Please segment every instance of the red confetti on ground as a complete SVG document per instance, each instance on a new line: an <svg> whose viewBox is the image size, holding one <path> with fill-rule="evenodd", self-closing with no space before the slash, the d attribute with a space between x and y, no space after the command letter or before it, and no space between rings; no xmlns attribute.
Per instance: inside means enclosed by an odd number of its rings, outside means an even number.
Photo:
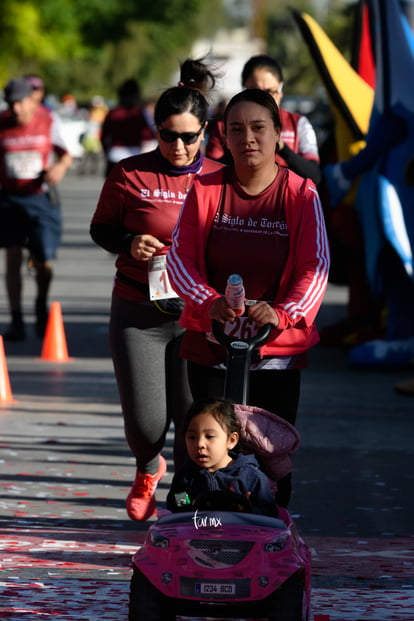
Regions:
<svg viewBox="0 0 414 621"><path fill-rule="evenodd" d="M131 573L131 557L143 540L144 532L82 529L29 530L3 529L0 533L0 620L25 621L30 618L58 618L67 621L119 621L127 616L129 585ZM307 542L313 553L313 579L319 583L312 590L312 621L385 621L413 621L414 599L413 579L414 575L413 538L375 539L364 541L346 538L308 537ZM387 578L393 581L387 589ZM335 580L333 586L329 586L331 580Z"/></svg>

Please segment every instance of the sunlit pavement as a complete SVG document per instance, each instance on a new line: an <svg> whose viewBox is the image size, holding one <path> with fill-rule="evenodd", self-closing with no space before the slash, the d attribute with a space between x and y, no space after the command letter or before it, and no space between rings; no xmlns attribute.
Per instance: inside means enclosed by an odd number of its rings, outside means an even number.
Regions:
<svg viewBox="0 0 414 621"><path fill-rule="evenodd" d="M132 554L143 540L148 524L133 523L126 517L124 501L134 474L134 464L124 439L122 421L106 338L113 258L89 241L88 228L102 179L70 174L61 187L66 232L56 269L51 299L60 302L71 361L55 363L40 359L42 343L32 335L33 280L25 274L25 300L29 338L24 343L6 344L6 357L14 403L0 405L0 620L22 621L34 619L126 621ZM348 368L345 351L316 348L310 358L310 368L304 374L298 426L303 442L294 460L294 492L290 507L299 530L312 551L313 616L316 621L414 621L414 557L412 417L414 413L414 399L400 397L393 392L394 382L414 375L414 371L359 371ZM321 326L343 316L346 293L342 288L330 287L320 318ZM171 477L171 434L164 452L170 471L157 489L161 509ZM0 329L8 320L4 295L0 297Z"/></svg>

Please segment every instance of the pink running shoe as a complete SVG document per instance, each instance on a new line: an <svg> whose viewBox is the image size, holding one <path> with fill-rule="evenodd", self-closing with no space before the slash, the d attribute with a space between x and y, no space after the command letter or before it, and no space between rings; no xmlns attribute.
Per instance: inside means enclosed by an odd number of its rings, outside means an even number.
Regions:
<svg viewBox="0 0 414 621"><path fill-rule="evenodd" d="M155 491L158 483L166 473L167 468L165 459L160 454L159 461L159 467L156 475L144 474L137 471L135 480L126 500L126 508L128 516L133 520L142 521L149 519L155 513L156 507Z"/></svg>

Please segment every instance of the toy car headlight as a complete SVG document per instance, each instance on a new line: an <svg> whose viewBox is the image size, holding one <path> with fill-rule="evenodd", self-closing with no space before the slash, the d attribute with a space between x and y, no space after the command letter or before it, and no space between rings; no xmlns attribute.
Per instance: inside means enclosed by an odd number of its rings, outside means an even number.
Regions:
<svg viewBox="0 0 414 621"><path fill-rule="evenodd" d="M286 546L288 542L289 536L288 534L285 534L270 542L266 543L264 547L266 552L273 553L282 551Z"/></svg>
<svg viewBox="0 0 414 621"><path fill-rule="evenodd" d="M156 533L151 533L150 540L151 545L155 547L160 549L164 549L169 547L169 542L168 538Z"/></svg>

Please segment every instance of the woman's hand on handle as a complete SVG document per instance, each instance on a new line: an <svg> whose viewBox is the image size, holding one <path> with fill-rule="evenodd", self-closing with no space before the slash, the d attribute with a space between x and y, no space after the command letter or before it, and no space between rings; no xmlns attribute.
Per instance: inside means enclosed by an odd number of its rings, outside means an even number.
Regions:
<svg viewBox="0 0 414 621"><path fill-rule="evenodd" d="M248 313L249 318L255 321L259 328L266 324L270 324L277 328L279 324L278 316L275 310L266 302L262 301L248 307Z"/></svg>
<svg viewBox="0 0 414 621"><path fill-rule="evenodd" d="M155 254L157 250L161 250L164 246L158 239L153 236L149 234L142 234L134 237L131 242L130 249L131 256L135 259L143 261L147 261Z"/></svg>
<svg viewBox="0 0 414 621"><path fill-rule="evenodd" d="M228 304L225 297L221 297L214 300L209 310L209 315L210 319L214 319L221 323L230 322L234 322L237 316L235 312Z"/></svg>

